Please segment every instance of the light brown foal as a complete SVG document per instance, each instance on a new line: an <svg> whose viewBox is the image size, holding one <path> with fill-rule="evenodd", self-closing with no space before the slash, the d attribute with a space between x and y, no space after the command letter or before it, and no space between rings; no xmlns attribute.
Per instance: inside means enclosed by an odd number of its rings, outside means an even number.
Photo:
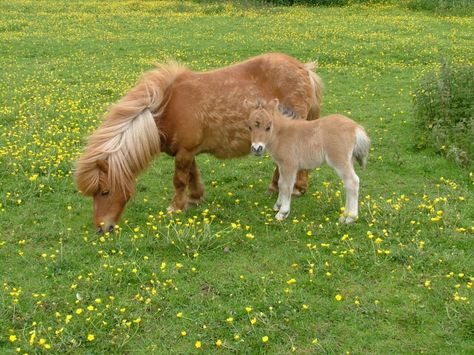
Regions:
<svg viewBox="0 0 474 355"><path fill-rule="evenodd" d="M251 133L251 152L256 155L262 155L266 148L279 168L280 176L278 183L279 195L273 210L278 211L275 217L278 220L283 220L290 214L291 194L298 170L315 168L320 166L325 162L332 167L343 181L346 191L346 202L344 212L339 222L350 224L358 218L358 201L359 179L353 168L354 157L360 165L364 167L366 163L370 147L370 140L364 128L345 116L339 115L332 115L312 121L293 119L285 116L279 109L279 102L276 98L267 104L244 101L244 107L253 108L247 121L248 127Z"/></svg>

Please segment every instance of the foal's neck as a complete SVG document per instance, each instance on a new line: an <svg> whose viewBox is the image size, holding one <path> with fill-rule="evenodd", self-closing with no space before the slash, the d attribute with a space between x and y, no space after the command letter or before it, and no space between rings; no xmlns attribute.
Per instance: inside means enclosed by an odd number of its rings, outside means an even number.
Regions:
<svg viewBox="0 0 474 355"><path fill-rule="evenodd" d="M273 131L272 138L270 144L274 142L279 142L281 145L282 139L281 137L285 134L286 129L293 125L294 123L293 119L289 117L286 117L281 114L276 114L273 118ZM285 136L285 142L287 139L286 138Z"/></svg>
<svg viewBox="0 0 474 355"><path fill-rule="evenodd" d="M287 117L282 114L279 113L274 116L273 117L273 123L275 130L276 135L281 135L285 129L286 129L292 126L295 126L296 120L290 117Z"/></svg>

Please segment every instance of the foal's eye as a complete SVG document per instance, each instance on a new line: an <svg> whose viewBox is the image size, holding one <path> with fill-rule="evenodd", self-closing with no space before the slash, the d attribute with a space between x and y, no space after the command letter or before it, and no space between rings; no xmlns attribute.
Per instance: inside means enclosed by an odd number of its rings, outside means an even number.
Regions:
<svg viewBox="0 0 474 355"><path fill-rule="evenodd" d="M102 196L107 196L109 193L109 191L107 190L103 190L101 193Z"/></svg>
<svg viewBox="0 0 474 355"><path fill-rule="evenodd" d="M251 132L252 128L250 125L248 128Z"/></svg>
<svg viewBox="0 0 474 355"><path fill-rule="evenodd" d="M269 131L271 127L270 126L265 129L267 131Z"/></svg>

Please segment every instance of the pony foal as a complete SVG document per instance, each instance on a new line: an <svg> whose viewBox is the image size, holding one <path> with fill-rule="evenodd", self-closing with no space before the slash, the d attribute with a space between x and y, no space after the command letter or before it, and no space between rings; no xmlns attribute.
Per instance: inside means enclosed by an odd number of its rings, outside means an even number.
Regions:
<svg viewBox="0 0 474 355"><path fill-rule="evenodd" d="M350 224L358 218L358 202L359 180L353 168L354 157L363 168L366 163L370 146L370 140L363 127L343 115L332 115L312 121L288 118L280 112L278 99L274 99L267 104L244 101L244 106L252 110L247 122L251 135L251 153L261 156L266 148L278 166L280 177L278 182L279 194L274 210L279 212L274 217L278 220L282 220L289 216L292 190L296 177L297 171L303 169L312 169L320 166L325 162L329 164L343 181L346 191L346 202L343 216L340 218L340 222Z"/></svg>

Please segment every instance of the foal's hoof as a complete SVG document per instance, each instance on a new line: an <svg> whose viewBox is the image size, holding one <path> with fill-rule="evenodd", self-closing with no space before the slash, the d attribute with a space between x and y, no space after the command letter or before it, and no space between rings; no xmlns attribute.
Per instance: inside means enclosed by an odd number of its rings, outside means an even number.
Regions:
<svg viewBox="0 0 474 355"><path fill-rule="evenodd" d="M356 221L358 217L356 216L352 216L344 215L346 216L342 216L339 218L339 222L345 224L352 224Z"/></svg>
<svg viewBox="0 0 474 355"><path fill-rule="evenodd" d="M276 214L275 219L281 221L287 218L289 214L289 211L284 212L280 211Z"/></svg>

